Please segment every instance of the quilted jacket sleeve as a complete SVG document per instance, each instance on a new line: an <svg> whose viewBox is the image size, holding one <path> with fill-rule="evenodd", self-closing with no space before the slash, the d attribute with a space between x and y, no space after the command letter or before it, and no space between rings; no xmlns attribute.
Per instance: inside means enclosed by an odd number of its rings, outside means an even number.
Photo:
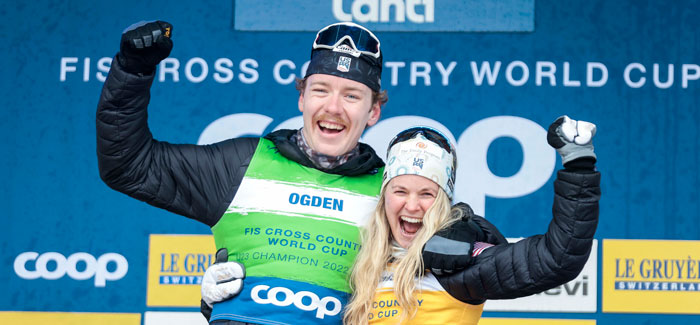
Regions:
<svg viewBox="0 0 700 325"><path fill-rule="evenodd" d="M564 170L558 172L554 185L555 194L553 208L553 217L546 234L529 237L516 243L491 247L476 257L473 265L462 272L438 278L443 287L453 296L462 301L473 304L479 304L488 299L510 299L534 294L563 284L575 278L585 265L591 250L593 238L598 222L600 190L600 176L599 172L589 173L577 173Z"/></svg>
<svg viewBox="0 0 700 325"><path fill-rule="evenodd" d="M204 146L171 144L153 139L147 123L147 108L150 98L150 88L155 75L143 76L130 74L122 70L117 60L113 60L111 70L103 87L98 106L96 122L97 132L97 153L100 176L107 185L116 190L152 205L202 222L210 226L216 224L235 194L256 147L258 138L241 138L228 140L217 144Z"/></svg>

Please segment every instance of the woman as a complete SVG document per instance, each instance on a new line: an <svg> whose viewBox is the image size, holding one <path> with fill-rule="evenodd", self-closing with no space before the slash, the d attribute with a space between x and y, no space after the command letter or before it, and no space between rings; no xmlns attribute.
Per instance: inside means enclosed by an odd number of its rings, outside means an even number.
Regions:
<svg viewBox="0 0 700 325"><path fill-rule="evenodd" d="M476 324L481 316L485 299L514 298L540 292L570 281L579 273L587 259L597 221L597 211L599 173L594 172L595 155L589 141L580 145L571 141L578 135L570 136L572 120L562 117L551 126L547 140L560 152L567 169L559 172L555 187L554 219L546 235L530 237L515 244L500 243L496 246L477 242L473 264L466 269L437 277L423 267L422 249L434 234L454 223L474 218L469 207L461 203L451 208L450 201L453 192L456 161L454 149L443 135L433 129L422 127L408 129L398 134L389 146L380 202L363 232L363 243L351 275L352 297L345 310L344 320L346 324L384 323L440 324ZM589 131L590 137L596 132L594 127Z"/></svg>

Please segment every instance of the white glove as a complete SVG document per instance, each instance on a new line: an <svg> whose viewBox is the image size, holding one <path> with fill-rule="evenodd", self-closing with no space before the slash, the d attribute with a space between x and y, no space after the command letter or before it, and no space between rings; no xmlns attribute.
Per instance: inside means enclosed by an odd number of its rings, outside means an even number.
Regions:
<svg viewBox="0 0 700 325"><path fill-rule="evenodd" d="M592 142L592 138L596 133L596 125L590 122L573 120L565 115L560 117L551 124L548 130L547 140L550 145L555 148L562 158L562 163L565 164L573 160L584 157L589 157L596 159Z"/></svg>
<svg viewBox="0 0 700 325"><path fill-rule="evenodd" d="M227 262L221 260L220 255L228 255L224 248L217 252L217 262L206 269L202 282L201 289L202 298L209 307L213 307L213 304L229 299L237 295L241 290L243 282L242 281L245 277L245 268L241 263L233 261ZM224 249L224 254L219 253Z"/></svg>

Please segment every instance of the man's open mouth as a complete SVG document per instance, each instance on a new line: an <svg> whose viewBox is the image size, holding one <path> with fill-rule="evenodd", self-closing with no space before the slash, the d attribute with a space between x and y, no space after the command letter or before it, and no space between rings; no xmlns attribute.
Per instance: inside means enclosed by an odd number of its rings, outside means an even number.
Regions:
<svg viewBox="0 0 700 325"><path fill-rule="evenodd" d="M345 128L345 126L341 124L325 121L318 121L317 124L322 133L327 134L336 134L342 132Z"/></svg>

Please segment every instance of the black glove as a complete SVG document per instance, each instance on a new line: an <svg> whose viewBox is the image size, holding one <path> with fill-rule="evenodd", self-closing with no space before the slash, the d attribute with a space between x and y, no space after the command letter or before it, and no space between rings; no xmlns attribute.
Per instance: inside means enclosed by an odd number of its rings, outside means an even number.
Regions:
<svg viewBox="0 0 700 325"><path fill-rule="evenodd" d="M228 261L228 252L226 248L221 248L216 252L215 256L215 260L214 264L220 263L224 263ZM202 298L200 301L200 311L205 318L209 322L213 308L208 305Z"/></svg>
<svg viewBox="0 0 700 325"><path fill-rule="evenodd" d="M474 242L479 241L487 242L487 236L478 224L472 219L475 217L471 208L466 203L459 203L454 206L462 211L462 217L449 227L439 231L428 240L423 248L422 254L425 268L437 275L445 274L449 274L467 267L472 261L472 254L474 247ZM495 232L501 235L496 228Z"/></svg>
<svg viewBox="0 0 700 325"><path fill-rule="evenodd" d="M477 238L477 242L478 241L494 245L499 245L508 243L507 239L502 235L496 226L495 226L486 219L482 217L477 215L473 215L472 220L481 230L484 234L486 238ZM465 204L463 203L458 203L458 205Z"/></svg>
<svg viewBox="0 0 700 325"><path fill-rule="evenodd" d="M132 25L125 30L122 34L120 48L117 58L120 65L125 71L134 74L140 74L147 75L151 74L162 60L169 56L173 46L171 38L172 32L172 24L162 21L153 21L149 22L140 22Z"/></svg>

